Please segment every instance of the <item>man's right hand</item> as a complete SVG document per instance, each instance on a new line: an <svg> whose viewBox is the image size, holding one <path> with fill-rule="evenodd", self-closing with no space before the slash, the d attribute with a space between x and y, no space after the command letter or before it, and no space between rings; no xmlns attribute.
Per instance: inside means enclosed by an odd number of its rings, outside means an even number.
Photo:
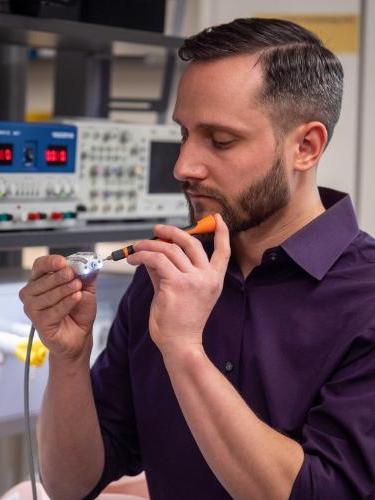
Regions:
<svg viewBox="0 0 375 500"><path fill-rule="evenodd" d="M31 320L44 344L55 358L73 361L85 355L89 356L92 344L91 332L96 313L95 280L83 286L64 257L57 255L49 255L35 260L32 270L31 278L25 287L20 290L19 296L24 305L24 311Z"/></svg>

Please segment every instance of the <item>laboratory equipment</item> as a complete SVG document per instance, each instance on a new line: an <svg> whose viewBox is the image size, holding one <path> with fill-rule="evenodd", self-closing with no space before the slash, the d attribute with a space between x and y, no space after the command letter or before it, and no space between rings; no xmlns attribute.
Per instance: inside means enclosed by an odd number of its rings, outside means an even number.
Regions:
<svg viewBox="0 0 375 500"><path fill-rule="evenodd" d="M149 125L117 123L106 120L83 120L65 121L77 125L78 133L77 164L80 197L79 218L90 221L129 220L140 220L188 217L188 207L180 185L173 177L173 167L178 157L181 137L179 128L174 125Z"/></svg>
<svg viewBox="0 0 375 500"><path fill-rule="evenodd" d="M12 122L0 122L0 230L31 229L40 229L71 226L75 224L77 202L77 181L75 167L76 145L76 127L71 125Z"/></svg>

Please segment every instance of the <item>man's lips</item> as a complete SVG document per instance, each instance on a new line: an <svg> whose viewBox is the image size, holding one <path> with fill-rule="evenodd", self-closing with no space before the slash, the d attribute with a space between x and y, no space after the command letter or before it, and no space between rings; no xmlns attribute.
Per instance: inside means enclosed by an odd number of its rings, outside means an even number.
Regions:
<svg viewBox="0 0 375 500"><path fill-rule="evenodd" d="M187 191L185 191L185 194L190 197L195 198L206 198L215 199L210 196L198 193L194 193Z"/></svg>

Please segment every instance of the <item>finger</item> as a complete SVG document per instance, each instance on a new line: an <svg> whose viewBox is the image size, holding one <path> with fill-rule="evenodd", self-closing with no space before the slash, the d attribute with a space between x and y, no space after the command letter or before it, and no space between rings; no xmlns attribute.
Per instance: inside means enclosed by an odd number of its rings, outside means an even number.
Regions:
<svg viewBox="0 0 375 500"><path fill-rule="evenodd" d="M80 301L82 298L82 291L78 291L62 299L60 302L53 306L38 313L42 319L42 323L47 325L56 324L62 321ZM37 317L35 323L38 323L34 326L41 328L40 327Z"/></svg>
<svg viewBox="0 0 375 500"><path fill-rule="evenodd" d="M38 278L38 279L30 281L23 291L24 295L26 293L30 296L37 296L45 293L55 288L67 283L71 281L75 278L75 274L73 270L70 266L66 266L61 269L52 273L51 272Z"/></svg>
<svg viewBox="0 0 375 500"><path fill-rule="evenodd" d="M178 245L182 249L189 259L193 266L200 267L206 267L209 261L205 251L200 241L181 229L177 227L169 225L155 225L155 232L156 236L162 239L170 241Z"/></svg>
<svg viewBox="0 0 375 500"><path fill-rule="evenodd" d="M32 267L31 280L35 280L47 273L51 272L55 272L61 269L67 265L67 261L63 256L57 255L50 255L48 256L40 257L36 259Z"/></svg>
<svg viewBox="0 0 375 500"><path fill-rule="evenodd" d="M150 278L155 292L158 291L160 282L160 279L157 274L155 270L154 270L149 267L145 266Z"/></svg>
<svg viewBox="0 0 375 500"><path fill-rule="evenodd" d="M127 259L128 263L132 265L139 265L143 264L147 267L156 272L159 279L172 279L180 272L168 258L164 254L160 253L145 251L140 251L130 255Z"/></svg>
<svg viewBox="0 0 375 500"><path fill-rule="evenodd" d="M184 252L177 244L173 243L168 243L163 241L157 240L144 240L137 243L133 246L135 252L144 251L148 251L161 253L165 255L174 265L178 269L182 272L187 272L193 268L192 264L189 258Z"/></svg>
<svg viewBox="0 0 375 500"><path fill-rule="evenodd" d="M231 252L230 244L229 231L227 226L223 220L220 214L215 214L216 226L215 234L214 239L214 251L211 257L210 263L212 267L222 274L226 272Z"/></svg>
<svg viewBox="0 0 375 500"><path fill-rule="evenodd" d="M76 292L82 289L82 283L79 279L75 279L64 285L58 287L48 292L35 297L34 296L31 304L30 302L30 306L33 310L38 311L44 310L57 304L63 299Z"/></svg>

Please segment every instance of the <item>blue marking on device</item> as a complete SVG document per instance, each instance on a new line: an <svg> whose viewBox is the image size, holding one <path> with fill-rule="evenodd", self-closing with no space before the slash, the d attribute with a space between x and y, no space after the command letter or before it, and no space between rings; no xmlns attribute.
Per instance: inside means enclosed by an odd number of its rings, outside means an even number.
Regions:
<svg viewBox="0 0 375 500"><path fill-rule="evenodd" d="M0 173L12 173L16 174L35 173L75 173L75 163L77 136L77 126L64 124L46 123L6 122L0 122Z"/></svg>

